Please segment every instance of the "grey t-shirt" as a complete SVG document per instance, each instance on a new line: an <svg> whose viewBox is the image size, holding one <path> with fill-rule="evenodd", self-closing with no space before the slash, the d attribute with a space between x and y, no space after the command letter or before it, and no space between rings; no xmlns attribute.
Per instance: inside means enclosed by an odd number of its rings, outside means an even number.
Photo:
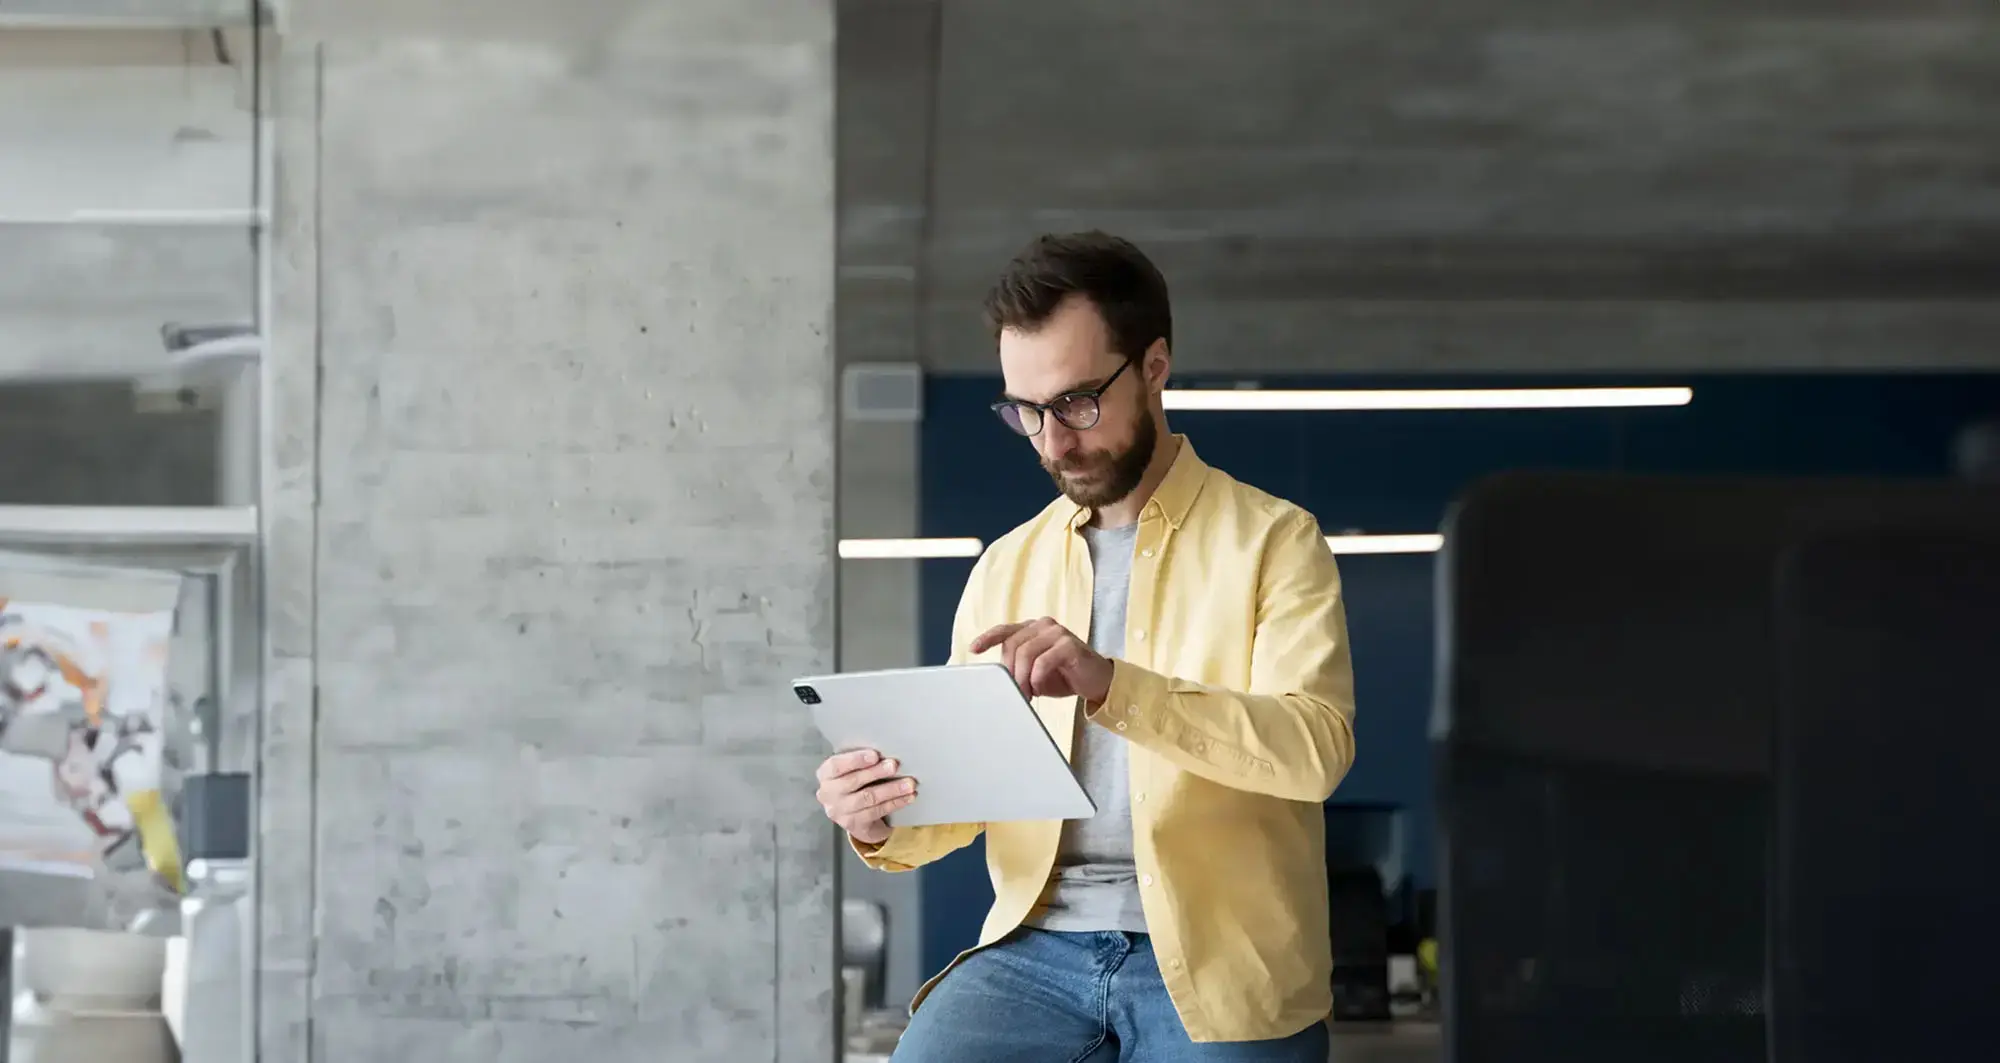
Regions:
<svg viewBox="0 0 2000 1063"><path fill-rule="evenodd" d="M1053 931L1107 931L1146 932L1134 861L1127 744L1124 739L1088 722L1079 714L1072 761L1082 784L1097 808L1095 817L1065 822L1052 887L1046 894L1044 906L1029 921L1030 925ZM1116 528L1084 528L1083 533L1090 551L1094 580L1089 642L1094 650L1108 657L1123 656L1131 571L1137 524Z"/></svg>

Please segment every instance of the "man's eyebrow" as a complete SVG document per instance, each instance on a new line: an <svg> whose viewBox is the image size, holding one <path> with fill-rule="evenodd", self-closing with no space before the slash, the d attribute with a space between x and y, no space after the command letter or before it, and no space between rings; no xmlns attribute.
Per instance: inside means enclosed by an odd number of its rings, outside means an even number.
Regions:
<svg viewBox="0 0 2000 1063"><path fill-rule="evenodd" d="M1053 401L1064 396L1100 389L1109 379L1109 375L1097 379L1073 385L1059 392L1048 401ZM1043 405L1030 400L1021 398L1003 390L998 401L1005 402L1025 403L1031 405Z"/></svg>

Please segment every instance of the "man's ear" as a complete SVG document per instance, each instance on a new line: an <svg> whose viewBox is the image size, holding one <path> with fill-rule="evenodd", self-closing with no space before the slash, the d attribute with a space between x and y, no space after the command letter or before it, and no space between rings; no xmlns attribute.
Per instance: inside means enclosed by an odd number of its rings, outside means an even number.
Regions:
<svg viewBox="0 0 2000 1063"><path fill-rule="evenodd" d="M1141 366L1149 390L1157 394L1164 390L1170 374L1171 364L1171 352L1165 339L1156 339L1143 356Z"/></svg>

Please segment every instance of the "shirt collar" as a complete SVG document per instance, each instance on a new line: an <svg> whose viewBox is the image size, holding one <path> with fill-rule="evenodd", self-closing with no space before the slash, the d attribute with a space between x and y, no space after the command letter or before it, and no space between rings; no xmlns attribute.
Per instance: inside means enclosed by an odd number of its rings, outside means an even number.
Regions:
<svg viewBox="0 0 2000 1063"><path fill-rule="evenodd" d="M1146 512L1157 512L1177 530L1183 524L1205 480L1208 467L1199 457L1185 435L1175 434L1172 438L1178 442L1178 452L1167 474L1142 511L1142 521ZM1092 520L1093 510L1067 501L1070 511L1067 523L1072 530L1080 528Z"/></svg>

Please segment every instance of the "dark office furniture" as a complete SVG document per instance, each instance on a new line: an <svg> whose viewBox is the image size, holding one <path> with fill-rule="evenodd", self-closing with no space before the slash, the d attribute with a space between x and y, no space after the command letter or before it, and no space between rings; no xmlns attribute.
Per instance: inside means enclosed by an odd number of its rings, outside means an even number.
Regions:
<svg viewBox="0 0 2000 1063"><path fill-rule="evenodd" d="M1388 969L1388 951L1390 920L1388 901L1380 872L1373 866L1335 868L1328 874L1332 955L1333 1018L1337 1021L1386 1021L1391 1018Z"/></svg>
<svg viewBox="0 0 2000 1063"><path fill-rule="evenodd" d="M184 837L184 857L189 860L244 860L249 859L254 787L249 773L211 773L188 776L184 781L180 801L180 829Z"/></svg>
<svg viewBox="0 0 2000 1063"><path fill-rule="evenodd" d="M1766 1063L1768 1042L1767 939L1777 647L1771 610L1777 559L1795 541L1898 524L1965 518L2000 527L2000 494L1941 483L1683 479L1515 473L1481 484L1456 507L1440 562L1439 700L1435 747L1439 790L1440 915L1447 1050L1453 1063L1684 1063Z"/></svg>
<svg viewBox="0 0 2000 1063"><path fill-rule="evenodd" d="M1855 1063L1952 1058L1990 1040L2000 952L2000 863L1992 852L2000 833L2000 786L1991 781L2000 746L2000 536L1941 531L1830 538L1794 549L1779 567L1776 611L1780 675L1771 941L1774 1063Z"/></svg>

